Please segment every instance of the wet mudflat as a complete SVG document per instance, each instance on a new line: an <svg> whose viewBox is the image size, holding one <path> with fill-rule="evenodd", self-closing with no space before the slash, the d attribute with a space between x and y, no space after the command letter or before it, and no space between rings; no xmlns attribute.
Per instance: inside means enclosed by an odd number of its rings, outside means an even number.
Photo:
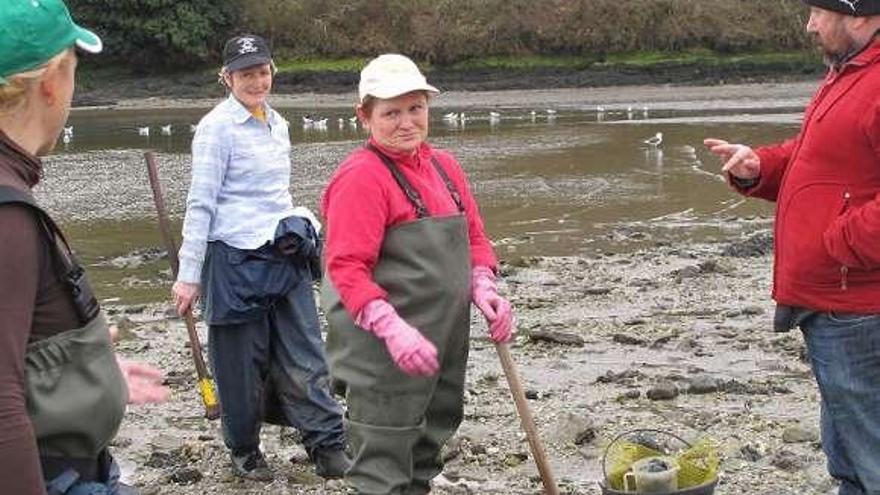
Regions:
<svg viewBox="0 0 880 495"><path fill-rule="evenodd" d="M519 335L512 349L563 493L596 494L604 445L619 432L642 427L666 428L690 440L709 435L721 444L723 474L716 494L827 494L831 488L817 436L818 400L798 333L774 334L769 330L772 306L769 300L771 205L745 201L729 192L717 173L718 163L700 148L701 138L712 135L745 142L769 142L795 133L809 87L678 88L582 92L508 92L457 96L438 105L432 117L432 142L454 152L466 167L503 264L504 289L517 307ZM269 426L263 445L279 478L271 485L238 482L230 477L218 425L202 418L182 322L172 317L165 299L171 284L158 235L141 152L146 147L158 149L169 208L180 218L188 184L188 127L204 110L139 109L75 112L76 139L49 161L39 198L62 218L108 309L127 337L118 344L122 353L162 366L175 393L169 404L130 409L116 446L128 478L146 493L345 493L341 483L324 483L313 475L293 432ZM448 466L437 493L541 493L541 488L494 350L479 320L473 330L465 422L447 451ZM294 139L292 191L297 202L313 207L334 165L364 137L346 121L351 111L338 105L284 106ZM327 129L303 127L302 117L328 118ZM664 144L653 148L642 141L661 131ZM164 137L159 128L170 121L178 131ZM137 134L140 126L151 126L149 138Z"/></svg>

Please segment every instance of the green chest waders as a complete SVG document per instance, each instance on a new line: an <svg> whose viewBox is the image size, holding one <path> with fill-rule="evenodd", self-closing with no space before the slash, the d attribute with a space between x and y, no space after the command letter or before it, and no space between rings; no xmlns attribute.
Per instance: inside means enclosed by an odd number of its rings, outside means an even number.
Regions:
<svg viewBox="0 0 880 495"><path fill-rule="evenodd" d="M25 370L28 412L35 431L41 456L46 457L94 460L107 447L117 431L124 415L127 392L123 376L117 364L105 318L101 313L82 328L69 330L29 345L26 352Z"/></svg>
<svg viewBox="0 0 880 495"><path fill-rule="evenodd" d="M68 468L76 470L83 478L100 480L99 466L105 450L116 433L124 415L127 393L125 382L117 363L106 320L97 304L80 267L74 258L60 230L46 213L36 205L31 196L15 189L0 186L0 204L15 203L28 206L36 212L40 229L50 243L53 265L61 279L70 290L81 324L79 328L67 330L28 345L25 357L25 379L27 411L36 436L45 478L50 480Z"/></svg>
<svg viewBox="0 0 880 495"><path fill-rule="evenodd" d="M388 292L388 300L404 320L417 329L437 347L440 371L433 377L409 377L396 367L383 342L364 329L357 327L342 305L329 277L324 277L321 299L328 321L327 351L331 374L346 386L348 432L354 449L355 464L346 477L358 492L364 494L427 494L430 480L442 471L440 449L457 429L463 417L463 392L468 351L470 315L470 250L467 224L458 194L438 162L433 163L459 207L460 214L444 217L429 217L421 199L390 159L373 149L383 160L416 209L419 219L387 229L373 275L375 281Z"/></svg>

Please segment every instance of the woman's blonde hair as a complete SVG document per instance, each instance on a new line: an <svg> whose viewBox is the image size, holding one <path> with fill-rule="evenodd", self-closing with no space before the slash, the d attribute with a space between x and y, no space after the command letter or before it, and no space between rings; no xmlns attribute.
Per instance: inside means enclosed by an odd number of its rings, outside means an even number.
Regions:
<svg viewBox="0 0 880 495"><path fill-rule="evenodd" d="M27 96L32 88L36 85L47 71L60 65L74 48L70 48L61 52L39 67L31 70L12 75L5 78L5 83L0 84L0 114L7 114L13 112L27 101Z"/></svg>
<svg viewBox="0 0 880 495"><path fill-rule="evenodd" d="M226 66L222 66L219 70L217 75L218 77L218 83L228 90L229 86L227 83L226 78L231 75L231 73ZM274 60L270 60L269 64L273 77L277 72L277 67L274 62Z"/></svg>

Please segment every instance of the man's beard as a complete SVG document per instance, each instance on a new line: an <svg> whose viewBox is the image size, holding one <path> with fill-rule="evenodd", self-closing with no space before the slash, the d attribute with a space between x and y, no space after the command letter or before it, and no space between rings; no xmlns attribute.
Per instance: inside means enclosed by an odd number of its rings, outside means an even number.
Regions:
<svg viewBox="0 0 880 495"><path fill-rule="evenodd" d="M845 51L837 53L828 52L823 49L823 59L826 66L836 68L841 66L849 60L862 49L859 47L851 47Z"/></svg>
<svg viewBox="0 0 880 495"><path fill-rule="evenodd" d="M822 52L824 62L828 67L837 68L841 66L862 50L867 44L858 44L851 38L847 40L848 42L846 47L840 50L832 51L825 47L820 38L816 35L814 41Z"/></svg>

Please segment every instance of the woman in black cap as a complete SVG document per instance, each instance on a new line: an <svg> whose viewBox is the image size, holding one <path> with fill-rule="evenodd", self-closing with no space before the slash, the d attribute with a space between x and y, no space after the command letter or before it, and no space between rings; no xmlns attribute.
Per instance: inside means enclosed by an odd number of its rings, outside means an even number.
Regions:
<svg viewBox="0 0 880 495"><path fill-rule="evenodd" d="M226 41L220 79L230 94L198 123L192 145L192 175L180 253L180 269L172 294L181 315L203 295L204 318L209 326L209 348L221 405L224 440L231 452L233 473L243 478L269 480L274 477L260 449L259 432L263 419L294 426L302 432L303 442L321 477L341 477L349 466L340 407L330 394L327 368L312 287L314 266L319 254L319 222L307 208L294 208L290 191L290 141L287 121L266 103L272 87L274 66L267 43L260 36L244 35Z"/></svg>

